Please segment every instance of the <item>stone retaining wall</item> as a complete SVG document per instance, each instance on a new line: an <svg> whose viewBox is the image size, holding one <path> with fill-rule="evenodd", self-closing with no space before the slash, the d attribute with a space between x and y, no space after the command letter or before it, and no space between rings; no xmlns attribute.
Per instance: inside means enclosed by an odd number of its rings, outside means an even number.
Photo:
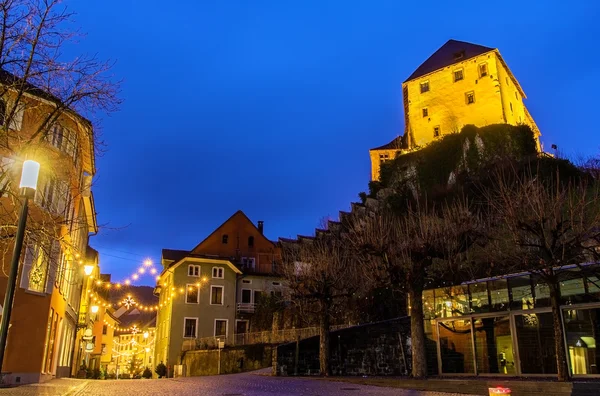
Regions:
<svg viewBox="0 0 600 396"><path fill-rule="evenodd" d="M256 345L241 346L224 348L220 351L221 374L228 374L254 370L270 367L272 363L273 346L260 344ZM215 349L211 350L188 351L182 358L183 370L184 376L194 376L217 375L219 368L219 351Z"/></svg>

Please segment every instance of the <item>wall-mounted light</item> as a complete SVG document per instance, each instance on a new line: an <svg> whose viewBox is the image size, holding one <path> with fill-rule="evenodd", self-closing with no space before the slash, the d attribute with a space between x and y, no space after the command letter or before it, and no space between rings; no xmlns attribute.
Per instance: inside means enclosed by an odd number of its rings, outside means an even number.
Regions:
<svg viewBox="0 0 600 396"><path fill-rule="evenodd" d="M99 306L95 305L91 306L91 312L95 314L96 313L99 311Z"/></svg>
<svg viewBox="0 0 600 396"><path fill-rule="evenodd" d="M93 265L85 265L84 268L85 275L89 276L90 275L92 274L94 267Z"/></svg>

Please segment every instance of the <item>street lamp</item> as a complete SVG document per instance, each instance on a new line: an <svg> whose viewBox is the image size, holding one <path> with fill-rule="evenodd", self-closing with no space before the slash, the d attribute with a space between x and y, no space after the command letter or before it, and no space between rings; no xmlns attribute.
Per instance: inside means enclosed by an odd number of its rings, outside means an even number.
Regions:
<svg viewBox="0 0 600 396"><path fill-rule="evenodd" d="M4 301L2 318L0 324L0 375L2 372L3 360L5 352L8 330L14 297L16 281L20 258L24 237L28 211L28 200L35 196L40 167L40 164L32 160L28 160L23 163L21 178L19 187L21 196L23 197L23 201L18 224L13 253Z"/></svg>
<svg viewBox="0 0 600 396"><path fill-rule="evenodd" d="M91 312L95 314L99 311L99 307L98 305L94 305L92 306L91 307Z"/></svg>

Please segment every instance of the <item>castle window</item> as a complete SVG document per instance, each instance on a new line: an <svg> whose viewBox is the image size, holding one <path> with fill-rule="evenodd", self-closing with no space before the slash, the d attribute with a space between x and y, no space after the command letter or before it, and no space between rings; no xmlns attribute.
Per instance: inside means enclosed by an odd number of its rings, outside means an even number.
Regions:
<svg viewBox="0 0 600 396"><path fill-rule="evenodd" d="M422 111L423 117L428 117L428 108L423 108Z"/></svg>
<svg viewBox="0 0 600 396"><path fill-rule="evenodd" d="M222 244L227 244L228 242L228 236L229 235L225 234L222 237Z"/></svg>
<svg viewBox="0 0 600 396"><path fill-rule="evenodd" d="M440 126L435 126L434 129L434 137L439 137L441 133L440 128Z"/></svg>
<svg viewBox="0 0 600 396"><path fill-rule="evenodd" d="M506 83L508 86L509 84L510 86L509 81L508 77L505 77L506 81Z"/></svg>
<svg viewBox="0 0 600 396"><path fill-rule="evenodd" d="M479 65L479 73L480 77L484 77L487 76L488 73L487 68L487 63L483 63Z"/></svg>
<svg viewBox="0 0 600 396"><path fill-rule="evenodd" d="M473 91L465 93L466 102L469 106L469 104L473 104L475 102L474 93Z"/></svg>
<svg viewBox="0 0 600 396"><path fill-rule="evenodd" d="M454 82L456 82L464 79L463 69L459 69L454 71Z"/></svg>
<svg viewBox="0 0 600 396"><path fill-rule="evenodd" d="M429 91L430 90L429 85L429 81L425 81L420 84L420 89L421 93L424 93Z"/></svg>
<svg viewBox="0 0 600 396"><path fill-rule="evenodd" d="M254 238L255 237L252 236L248 237L248 245L249 247L253 247L254 245Z"/></svg>
<svg viewBox="0 0 600 396"><path fill-rule="evenodd" d="M512 102L509 103L511 112L513 112L513 109Z"/></svg>
<svg viewBox="0 0 600 396"><path fill-rule="evenodd" d="M515 97L518 101L518 96L516 90L515 93Z"/></svg>

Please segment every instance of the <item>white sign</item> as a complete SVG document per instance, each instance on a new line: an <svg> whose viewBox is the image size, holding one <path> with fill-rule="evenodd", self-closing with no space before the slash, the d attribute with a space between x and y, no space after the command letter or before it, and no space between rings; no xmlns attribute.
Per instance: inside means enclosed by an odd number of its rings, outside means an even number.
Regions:
<svg viewBox="0 0 600 396"><path fill-rule="evenodd" d="M225 342L223 341L219 341L218 343L218 347L219 349L223 349L225 344Z"/></svg>

